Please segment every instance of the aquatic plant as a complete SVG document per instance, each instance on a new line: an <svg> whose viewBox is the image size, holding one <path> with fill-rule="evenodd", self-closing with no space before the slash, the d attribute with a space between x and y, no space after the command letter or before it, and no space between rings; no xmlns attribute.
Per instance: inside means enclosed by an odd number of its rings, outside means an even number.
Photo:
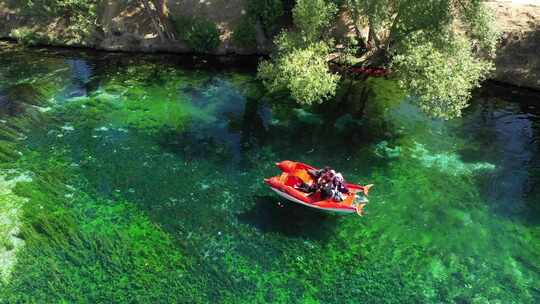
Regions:
<svg viewBox="0 0 540 304"><path fill-rule="evenodd" d="M387 141L382 141L376 145L374 151L374 152L377 156L390 159L397 158L401 155L401 147L397 146L393 147L394 148L390 147Z"/></svg>
<svg viewBox="0 0 540 304"><path fill-rule="evenodd" d="M184 276L187 261L178 250L171 238L128 202L110 201L97 198L81 190L81 179L77 177L72 167L60 160L42 157L35 153L25 160L25 166L33 170L35 177L33 181L20 182L15 188L15 193L29 200L22 206L22 221L21 234L27 244L20 252L11 279L1 285L3 292L3 301L11 302L30 301L46 301L95 302L108 301L123 302L136 300L143 302L160 300L177 301L188 299L198 302L198 295L191 292L187 286L182 286L178 280ZM47 288L42 288L43 282L47 282ZM74 186L64 186L74 181ZM180 290L187 288L185 293ZM147 288L153 286L152 291Z"/></svg>
<svg viewBox="0 0 540 304"><path fill-rule="evenodd" d="M0 202L0 209L16 198L21 202L17 217L24 246L19 248L9 279L0 283L0 303L60 302L275 303L349 303L377 301L383 303L534 303L538 302L540 233L535 221L537 193L517 186L515 203L526 217L505 214L490 188L492 173L509 170L504 160L516 157L495 145L485 147L493 134L474 114L452 122L430 119L409 103L398 100L395 82L376 80L370 98L385 97L380 107L381 119L398 132L367 137L360 129L377 125L369 120L328 114L324 107L299 110L286 99L273 101L247 73L193 71L174 68L170 63L144 59L125 60L90 77L96 87L76 96L65 94L77 80L58 57L38 54L44 64L13 52L9 57L28 62L31 67L17 72L25 64L11 64L5 58L0 68L0 90L21 83L30 83L51 109L0 118L1 167L9 184L21 172L28 172L33 180L19 181ZM375 183L365 217L345 217L318 213L275 196L261 180L279 172L273 164L280 159L293 159L319 166L328 165L343 173L350 183ZM525 119L518 107L492 103L488 109L479 103L473 113L504 109L505 119L512 117L521 123ZM519 146L533 165L536 160L528 146ZM503 123L497 124L497 132L516 130ZM338 121L354 132L337 131L334 126ZM507 132L527 143L529 134ZM461 152L466 148L474 150L474 157L464 157ZM45 94L38 77L51 77L43 82ZM518 168L533 176L537 171ZM169 120L165 108L174 111ZM515 178L504 181L516 185Z"/></svg>

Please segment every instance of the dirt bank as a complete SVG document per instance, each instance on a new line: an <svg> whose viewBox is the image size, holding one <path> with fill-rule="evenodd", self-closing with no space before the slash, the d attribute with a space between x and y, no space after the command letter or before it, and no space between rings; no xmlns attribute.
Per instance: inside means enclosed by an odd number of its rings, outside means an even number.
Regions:
<svg viewBox="0 0 540 304"><path fill-rule="evenodd" d="M503 32L496 59L496 70L493 78L499 81L519 86L540 90L540 0L515 0L513 1L491 1L489 4L495 12L497 22Z"/></svg>

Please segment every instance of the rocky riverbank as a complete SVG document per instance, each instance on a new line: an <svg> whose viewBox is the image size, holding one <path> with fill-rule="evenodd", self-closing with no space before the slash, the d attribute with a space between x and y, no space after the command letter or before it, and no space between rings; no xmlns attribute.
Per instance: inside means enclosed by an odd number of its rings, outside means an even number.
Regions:
<svg viewBox="0 0 540 304"><path fill-rule="evenodd" d="M104 1L96 7L96 30L91 30L89 34L77 39L70 39L68 31L69 25L64 16L44 18L22 9L22 4L16 0L0 1L0 38L15 38L15 33L18 29L27 28L37 32L54 45L84 46L108 51L145 52L169 52L186 53L192 51L186 42L177 35L172 19L180 17L191 17L195 19L203 19L214 23L219 31L219 46L209 52L216 55L234 54L263 54L268 52L270 40L266 38L260 25L255 23L256 43L248 47L235 44L232 38L232 33L238 26L242 17L246 12L244 0L216 1L193 0L179 1ZM147 2L148 6L142 5Z"/></svg>
<svg viewBox="0 0 540 304"><path fill-rule="evenodd" d="M522 1L492 1L488 4L494 9L496 15L496 19L503 33L495 61L496 69L493 79L514 85L540 90L540 1Z"/></svg>
<svg viewBox="0 0 540 304"><path fill-rule="evenodd" d="M38 18L21 12L20 1L7 0L0 3L0 38L13 38L17 30L24 29L39 30L47 39L48 44L81 46L110 51L147 52L169 52L186 53L192 51L188 44L175 33L174 24L170 21L177 16L186 16L205 19L216 24L219 34L219 46L210 52L217 55L232 54L266 54L271 46L271 40L259 22L254 24L255 41L249 46L239 44L234 38L234 32L241 28L242 17L247 14L246 0L218 0L214 1L196 0L174 1L105 1L96 8L96 21L99 25L98 29L85 35L68 33L65 17ZM540 90L540 1L520 0L488 0L488 5L494 9L497 21L503 33L496 61L496 69L493 79L514 85Z"/></svg>

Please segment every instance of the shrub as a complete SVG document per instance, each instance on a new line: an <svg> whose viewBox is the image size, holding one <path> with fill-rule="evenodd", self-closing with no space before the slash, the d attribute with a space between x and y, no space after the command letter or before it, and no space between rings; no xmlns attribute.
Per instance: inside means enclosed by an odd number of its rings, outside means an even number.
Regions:
<svg viewBox="0 0 540 304"><path fill-rule="evenodd" d="M20 27L22 28L18 28L11 31L10 36L15 39L20 43L27 45L36 45L45 43L48 41L47 37L42 35L38 33L34 30L28 27Z"/></svg>
<svg viewBox="0 0 540 304"><path fill-rule="evenodd" d="M336 90L338 82L340 78L338 75L331 73L326 62L326 58L329 53L329 48L326 44L319 42L302 49L298 48L281 56L276 58L272 61L264 61L259 65L258 72L258 76L269 91L273 92L288 91L297 102L308 105L316 103L320 103L333 95ZM278 41L289 40L286 33L278 37Z"/></svg>
<svg viewBox="0 0 540 304"><path fill-rule="evenodd" d="M460 116L461 110L467 106L472 89L479 86L480 82L485 79L492 67L490 62L474 57L470 41L465 37L450 37L444 43L445 48L439 47L435 43L420 35L411 35L410 40L403 44L403 48L400 53L393 58L393 68L399 79L400 86L405 89L412 95L417 96L416 102L421 109L432 116L447 119Z"/></svg>
<svg viewBox="0 0 540 304"><path fill-rule="evenodd" d="M282 0L248 0L247 5L247 15L255 20L259 20L263 27L264 32L268 36L272 36L272 34L276 28L276 24L278 20L284 13Z"/></svg>
<svg viewBox="0 0 540 304"><path fill-rule="evenodd" d="M23 12L45 18L58 17L63 18L67 23L62 35L62 44L74 45L87 44L89 38L91 38L98 25L98 7L101 1L95 0L67 0L63 1L41 0L22 0L21 3ZM47 36L47 41L37 43L51 43Z"/></svg>
<svg viewBox="0 0 540 304"><path fill-rule="evenodd" d="M293 15L294 23L300 30L306 41L314 41L322 36L323 31L329 27L337 11L337 7L333 3L323 0L299 0L293 10Z"/></svg>
<svg viewBox="0 0 540 304"><path fill-rule="evenodd" d="M249 48L253 48L257 46L255 23L254 19L248 16L241 17L241 19L237 26L236 26L232 35L232 39L234 43L242 47Z"/></svg>
<svg viewBox="0 0 540 304"><path fill-rule="evenodd" d="M217 48L220 42L220 34L216 24L208 20L185 16L179 16L172 20L179 37L186 42L189 47L196 52L201 53L207 53Z"/></svg>

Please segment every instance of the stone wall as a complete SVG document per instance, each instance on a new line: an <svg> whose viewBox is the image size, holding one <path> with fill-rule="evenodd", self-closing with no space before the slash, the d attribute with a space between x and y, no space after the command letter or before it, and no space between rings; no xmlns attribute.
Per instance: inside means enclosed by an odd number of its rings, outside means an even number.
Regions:
<svg viewBox="0 0 540 304"><path fill-rule="evenodd" d="M495 61L496 68L493 77L496 80L514 85L540 90L540 0L519 1L491 1L489 4L495 12L497 22L503 33Z"/></svg>
<svg viewBox="0 0 540 304"><path fill-rule="evenodd" d="M150 9L145 8L142 1L104 0L98 9L100 28L90 37L79 43L74 43L70 45L92 47L97 49L114 51L155 52L164 51L185 53L191 51L182 40L175 37L173 25L170 20L170 16L190 16L208 19L216 24L221 33L221 45L212 53L219 54L262 54L267 53L271 42L266 39L261 29L257 28L257 46L253 48L243 48L235 45L232 41L231 34L245 12L245 0L185 0L179 1L161 0L147 1ZM48 35L59 37L62 45L62 32L65 26L61 17L45 19L23 14L20 8L20 3L15 0L0 0L0 38L10 38L11 31L25 25Z"/></svg>
<svg viewBox="0 0 540 304"><path fill-rule="evenodd" d="M232 42L231 34L245 12L245 0L193 0L173 1L162 0L158 1L149 1L153 14L144 8L140 1L135 1L130 5L122 5L120 1L107 1L103 8L101 23L104 30L103 37L95 47L106 50L138 51L159 51L186 52L190 51L184 42L175 38L173 26L170 20L170 16L193 16L207 19L217 24L221 34L221 44L213 53L218 54L256 54L267 53L269 44L262 33L262 30L258 29L257 42L257 47L248 49L237 46ZM156 29L156 23L152 22L153 17L165 33L164 38L160 37L159 33ZM154 6L154 2L158 4L158 7Z"/></svg>

